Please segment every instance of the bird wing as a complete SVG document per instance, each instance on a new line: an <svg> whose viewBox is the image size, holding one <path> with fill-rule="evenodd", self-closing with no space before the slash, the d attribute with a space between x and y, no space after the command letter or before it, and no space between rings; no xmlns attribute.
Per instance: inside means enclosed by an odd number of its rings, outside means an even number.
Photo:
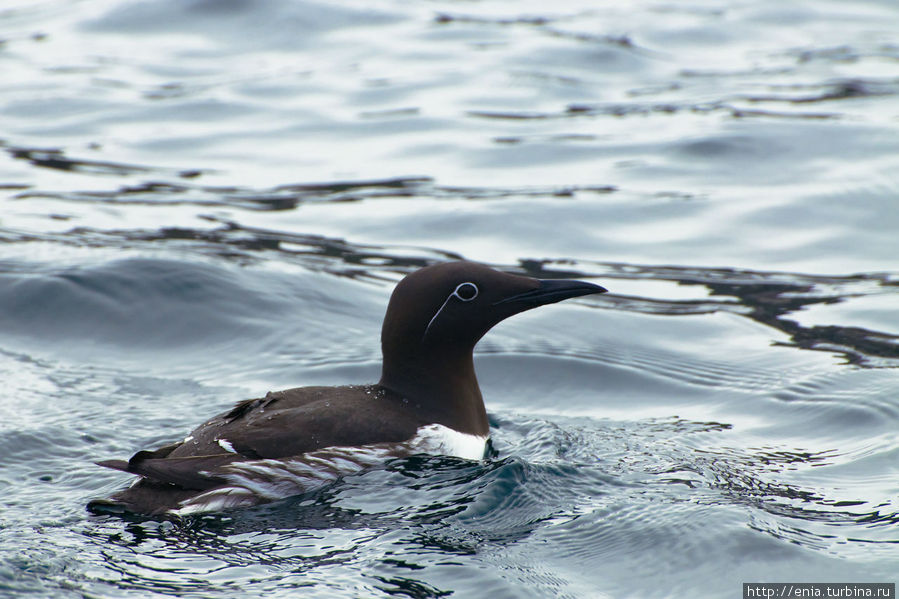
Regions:
<svg viewBox="0 0 899 599"><path fill-rule="evenodd" d="M208 421L193 431L184 441L149 451L139 451L128 460L105 460L97 464L186 489L205 490L224 484L236 464L261 460L297 457L335 447L398 443L411 439L421 424L392 401L374 397L363 388L352 387L324 388L311 387L271 393L264 398L242 401L230 410Z"/></svg>
<svg viewBox="0 0 899 599"><path fill-rule="evenodd" d="M295 456L327 448L401 442L411 439L422 423L391 402L371 405L381 400L347 395L297 403L286 401L261 404L241 414L239 418L223 421L214 421L194 431L192 435L202 446L210 447L213 440L219 446L230 447L235 453L250 459L275 459ZM172 456L182 455L184 450L178 450Z"/></svg>

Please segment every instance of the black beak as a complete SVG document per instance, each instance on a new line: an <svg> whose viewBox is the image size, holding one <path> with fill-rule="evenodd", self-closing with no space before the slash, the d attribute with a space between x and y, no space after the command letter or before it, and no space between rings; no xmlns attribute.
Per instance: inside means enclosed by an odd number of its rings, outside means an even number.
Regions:
<svg viewBox="0 0 899 599"><path fill-rule="evenodd" d="M539 280L540 285L535 289L497 301L493 305L499 305L509 303L516 303L530 308L558 302L563 300L586 295L604 293L609 291L601 286L586 282L574 280L563 280Z"/></svg>

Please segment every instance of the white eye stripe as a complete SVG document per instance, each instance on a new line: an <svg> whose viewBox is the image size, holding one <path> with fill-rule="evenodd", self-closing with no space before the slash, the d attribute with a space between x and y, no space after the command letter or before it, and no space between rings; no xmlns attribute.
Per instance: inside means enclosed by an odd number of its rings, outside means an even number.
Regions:
<svg viewBox="0 0 899 599"><path fill-rule="evenodd" d="M479 288L473 283L469 282L465 282L458 285L454 290L447 298L429 322L422 338L423 342L431 327L439 315L453 297L465 302L473 301L479 294ZM469 295L469 297L465 297L461 294Z"/></svg>

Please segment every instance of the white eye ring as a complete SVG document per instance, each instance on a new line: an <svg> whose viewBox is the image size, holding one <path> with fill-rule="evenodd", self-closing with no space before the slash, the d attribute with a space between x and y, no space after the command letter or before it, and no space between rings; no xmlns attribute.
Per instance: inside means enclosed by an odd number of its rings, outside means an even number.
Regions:
<svg viewBox="0 0 899 599"><path fill-rule="evenodd" d="M454 296L460 300L466 302L474 300L479 295L479 289L474 283L466 282L457 286L451 295ZM468 297L463 297L459 291L464 289L468 293L473 293Z"/></svg>
<svg viewBox="0 0 899 599"><path fill-rule="evenodd" d="M447 298L442 305L430 320L425 330L422 340L423 343L431 327L439 315L449 302L454 297L463 302L468 302L474 300L479 294L479 289L474 283L468 282L463 282L457 286L451 294ZM467 294L471 294L470 297L464 297L459 291L463 291Z"/></svg>

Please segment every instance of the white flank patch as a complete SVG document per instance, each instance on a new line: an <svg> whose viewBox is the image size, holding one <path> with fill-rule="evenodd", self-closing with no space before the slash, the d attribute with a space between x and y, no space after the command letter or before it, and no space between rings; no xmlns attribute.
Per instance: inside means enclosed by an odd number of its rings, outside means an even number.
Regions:
<svg viewBox="0 0 899 599"><path fill-rule="evenodd" d="M416 436L410 440L413 450L418 453L452 456L472 460L482 460L485 454L487 437L462 433L440 424L431 424L418 429Z"/></svg>
<svg viewBox="0 0 899 599"><path fill-rule="evenodd" d="M485 454L487 437L461 433L440 424L431 424L420 428L411 440L401 443L384 443L355 447L330 447L291 458L241 461L224 466L214 474L226 478L229 484L205 492L181 502L180 507L168 512L180 516L234 508L247 507L308 492L345 476L378 467L388 459L420 454L444 455L473 460L482 460ZM218 444L227 451L235 452L231 443L224 439L217 439Z"/></svg>

